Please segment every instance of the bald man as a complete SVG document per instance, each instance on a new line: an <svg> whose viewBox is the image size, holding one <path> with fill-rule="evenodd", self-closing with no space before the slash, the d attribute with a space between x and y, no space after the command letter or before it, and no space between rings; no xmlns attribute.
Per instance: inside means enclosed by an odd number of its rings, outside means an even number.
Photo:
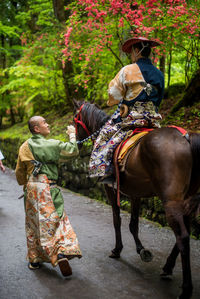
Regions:
<svg viewBox="0 0 200 299"><path fill-rule="evenodd" d="M46 139L50 131L49 125L43 117L39 116L33 116L28 123L29 129L33 136L23 143L19 150L18 159L16 169L16 177L19 185L24 185L26 222L26 231L28 252L26 257L29 261L28 267L32 270L39 269L42 262L49 262L54 266L59 265L61 272L64 276L68 276L72 274L72 270L68 260L76 257L81 258L81 253L77 238L75 233L64 210L64 201L60 190L56 184L58 177L58 163L78 155L78 149L75 134L75 128L68 125L67 132L70 141L66 143L55 139Z"/></svg>

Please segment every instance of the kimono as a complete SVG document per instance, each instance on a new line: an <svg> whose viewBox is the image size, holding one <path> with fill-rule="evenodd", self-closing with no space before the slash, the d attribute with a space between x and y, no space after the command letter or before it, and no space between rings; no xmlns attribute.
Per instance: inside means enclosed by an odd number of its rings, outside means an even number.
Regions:
<svg viewBox="0 0 200 299"><path fill-rule="evenodd" d="M69 142L65 143L58 140L51 139L47 140L41 134L34 134L33 137L24 142L20 148L18 158L16 169L16 177L19 184L24 186L25 196L26 232L28 253L27 258L31 263L44 262L50 262L54 267L58 263L57 258L58 254L64 254L69 259L76 257L81 257L81 253L78 241L75 233L64 210L64 201L60 190L56 184L58 177L58 162L63 162L67 159L78 154L78 150L75 138L71 138Z"/></svg>
<svg viewBox="0 0 200 299"><path fill-rule="evenodd" d="M96 139L89 163L89 173L90 177L101 177L113 174L112 161L114 150L120 142L126 139L129 133L129 131L135 127L146 127L159 128L162 117L157 111L163 97L164 91L164 77L161 71L156 68L148 58L141 58L135 63L123 67L111 82L110 82L108 91L109 97L107 104L111 106L118 104L118 108L101 130L99 135ZM125 104L128 110L127 114L124 117L120 112L120 107Z"/></svg>

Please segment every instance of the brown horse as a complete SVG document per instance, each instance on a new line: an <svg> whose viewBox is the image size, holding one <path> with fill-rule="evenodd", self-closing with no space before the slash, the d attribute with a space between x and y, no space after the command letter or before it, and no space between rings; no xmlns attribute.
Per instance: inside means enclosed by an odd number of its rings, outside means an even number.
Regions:
<svg viewBox="0 0 200 299"><path fill-rule="evenodd" d="M181 253L183 279L182 288L182 292L179 298L184 299L191 298L193 289L191 276L190 257L190 246L189 242L190 234L190 219L191 213L199 209L200 197L197 193L200 183L200 135L195 133L190 133L188 140L176 129L168 127L153 130L149 134L145 135L135 149L130 153L125 166L125 171L120 173L120 192L125 194L130 198L131 204L131 218L129 227L135 241L137 253L140 254L142 260L149 262L152 258L151 252L144 248L138 236L138 230L140 199L142 197L158 196L162 201L166 214L166 218L176 237L176 242L163 268L162 278L166 278L172 274L178 254ZM95 134L97 135L100 129L109 118L106 114L95 105L85 102L78 102L74 101L76 111L74 119L76 128L77 140L82 140L81 143L89 136L95 139ZM115 258L119 258L123 247L121 236L121 228L120 210L117 204L116 193L115 189L111 186L105 184L105 189L109 200L112 206L114 227L116 236L116 244L110 257Z"/></svg>

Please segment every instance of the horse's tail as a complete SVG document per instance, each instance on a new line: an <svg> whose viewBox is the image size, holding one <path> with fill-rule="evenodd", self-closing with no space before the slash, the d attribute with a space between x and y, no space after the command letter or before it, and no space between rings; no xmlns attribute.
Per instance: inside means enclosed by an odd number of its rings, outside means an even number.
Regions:
<svg viewBox="0 0 200 299"><path fill-rule="evenodd" d="M190 142L192 154L193 162L193 173L194 171L200 173L200 134L196 133L190 133L189 138L190 136Z"/></svg>
<svg viewBox="0 0 200 299"><path fill-rule="evenodd" d="M200 223L200 193L197 194L193 196L191 196L184 201L184 214L188 216L194 215L197 222Z"/></svg>
<svg viewBox="0 0 200 299"><path fill-rule="evenodd" d="M198 188L197 188L200 181L200 134L196 133L190 133L189 136L189 140L191 147L193 162L191 180L191 184L192 188L191 191L193 194L192 190L197 192ZM199 223L200 217L200 193L195 194L197 195L191 196L185 201L185 207L184 205L186 215L189 215L194 213L196 219Z"/></svg>

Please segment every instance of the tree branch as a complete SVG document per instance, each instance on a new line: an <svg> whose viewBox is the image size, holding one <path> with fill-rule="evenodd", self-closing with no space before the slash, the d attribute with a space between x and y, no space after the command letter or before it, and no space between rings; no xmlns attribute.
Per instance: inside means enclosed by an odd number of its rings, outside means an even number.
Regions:
<svg viewBox="0 0 200 299"><path fill-rule="evenodd" d="M124 66L124 65L122 61L121 60L117 55L107 43L107 47L111 52L114 56L119 62L122 66L123 68Z"/></svg>

